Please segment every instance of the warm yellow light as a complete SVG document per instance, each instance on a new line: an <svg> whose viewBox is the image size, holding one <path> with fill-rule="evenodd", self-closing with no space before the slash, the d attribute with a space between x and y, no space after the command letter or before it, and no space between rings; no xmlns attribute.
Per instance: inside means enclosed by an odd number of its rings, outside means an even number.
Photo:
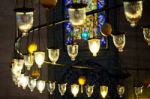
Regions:
<svg viewBox="0 0 150 99"><path fill-rule="evenodd" d="M56 64L56 63L59 58L59 54L60 50L58 49L48 49L48 54L49 58L52 63L52 64Z"/></svg>
<svg viewBox="0 0 150 99"><path fill-rule="evenodd" d="M35 58L35 62L38 66L38 68L42 68L41 67L44 62L45 58L45 52L35 52L34 54Z"/></svg>
<svg viewBox="0 0 150 99"><path fill-rule="evenodd" d="M28 52L31 54L36 51L37 51L37 44L33 42L29 44L28 48Z"/></svg>
<svg viewBox="0 0 150 99"><path fill-rule="evenodd" d="M107 96L108 92L108 86L103 86L105 85L101 86L100 87L100 93L103 99L104 98Z"/></svg>
<svg viewBox="0 0 150 99"><path fill-rule="evenodd" d="M78 80L78 82L80 85L84 85L86 83L86 79L85 76L80 76Z"/></svg>
<svg viewBox="0 0 150 99"><path fill-rule="evenodd" d="M79 85L75 84L71 85L71 91L74 97L76 97L79 91Z"/></svg>
<svg viewBox="0 0 150 99"><path fill-rule="evenodd" d="M100 48L100 39L91 39L87 41L89 42L88 43L90 51L93 53L93 56L97 56L97 54Z"/></svg>

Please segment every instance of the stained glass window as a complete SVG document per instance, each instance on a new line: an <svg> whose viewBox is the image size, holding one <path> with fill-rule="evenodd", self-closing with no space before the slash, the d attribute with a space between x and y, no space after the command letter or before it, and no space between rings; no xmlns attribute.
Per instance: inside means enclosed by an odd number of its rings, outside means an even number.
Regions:
<svg viewBox="0 0 150 99"><path fill-rule="evenodd" d="M80 48L88 48L88 43L87 41L88 39L93 37L93 34L100 38L101 42L101 48L107 48L107 38L106 38L102 36L100 31L101 31L102 24L103 25L106 21L106 12L104 11L105 12L96 13L93 18L93 15L88 15L85 22L82 26L74 26L74 28L70 22L67 22L64 24L65 28L65 42L66 44L70 43L74 40L78 45L79 43ZM86 12L87 12L97 9L101 9L105 4L105 0L86 0L87 4ZM69 17L68 12L68 8L66 8L66 5L71 4L72 4L73 1L71 0L64 0L64 5L65 3L64 7L65 11L64 17L67 18ZM96 20L96 22L95 20L93 25L93 19Z"/></svg>

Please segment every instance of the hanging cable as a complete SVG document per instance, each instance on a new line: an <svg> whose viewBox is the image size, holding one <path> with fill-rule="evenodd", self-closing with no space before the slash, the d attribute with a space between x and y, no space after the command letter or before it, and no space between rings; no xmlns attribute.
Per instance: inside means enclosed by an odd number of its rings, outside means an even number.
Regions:
<svg viewBox="0 0 150 99"><path fill-rule="evenodd" d="M41 15L40 17L41 13L40 9L41 10L40 4L40 0L38 2L38 8L39 12L38 16L39 20L39 26L41 25ZM38 30L38 36L39 42L38 40L39 46L39 51L41 49L40 46L41 48L40 43L40 29L41 31L40 27Z"/></svg>

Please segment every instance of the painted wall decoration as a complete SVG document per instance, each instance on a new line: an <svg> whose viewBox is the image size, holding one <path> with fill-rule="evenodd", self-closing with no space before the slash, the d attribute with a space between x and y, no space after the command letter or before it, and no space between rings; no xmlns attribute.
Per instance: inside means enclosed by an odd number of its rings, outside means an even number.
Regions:
<svg viewBox="0 0 150 99"><path fill-rule="evenodd" d="M105 12L97 13L94 15L95 18L92 17L94 16L92 15L88 15L86 20L85 24L84 24L81 26L74 26L74 28L70 22L68 22L64 23L65 31L65 44L71 43L74 40L78 45L79 43L80 49L84 49L88 48L88 43L87 41L88 39L93 37L93 34L97 36L96 37L100 38L101 42L101 47L102 49L106 49L108 46L108 40L107 38L102 36L100 30L101 32L101 27L106 21L106 12L104 11ZM105 0L87 0L87 6L86 11L88 12L96 9L100 9L103 8L106 3ZM69 17L68 13L68 9L66 8L66 4L67 5L72 3L72 0L64 0L64 7L65 11L64 13L64 17L67 18ZM94 28L93 25L93 19L94 19L97 21L94 21Z"/></svg>

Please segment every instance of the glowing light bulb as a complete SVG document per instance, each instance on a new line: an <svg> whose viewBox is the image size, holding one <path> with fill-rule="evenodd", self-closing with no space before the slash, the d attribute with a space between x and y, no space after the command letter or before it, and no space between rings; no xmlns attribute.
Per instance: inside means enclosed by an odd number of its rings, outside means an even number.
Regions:
<svg viewBox="0 0 150 99"><path fill-rule="evenodd" d="M79 85L75 84L71 85L71 91L74 97L76 97L79 91Z"/></svg>
<svg viewBox="0 0 150 99"><path fill-rule="evenodd" d="M98 51L99 53L100 45L100 39L89 39L88 42L89 48L90 50L93 54L93 56L97 56Z"/></svg>
<svg viewBox="0 0 150 99"><path fill-rule="evenodd" d="M34 53L35 59L35 61L38 66L38 68L41 68L43 63L44 63L45 57L45 52L36 52Z"/></svg>
<svg viewBox="0 0 150 99"><path fill-rule="evenodd" d="M104 98L107 96L108 92L108 86L103 86L105 85L101 86L100 87L100 93L103 99Z"/></svg>

